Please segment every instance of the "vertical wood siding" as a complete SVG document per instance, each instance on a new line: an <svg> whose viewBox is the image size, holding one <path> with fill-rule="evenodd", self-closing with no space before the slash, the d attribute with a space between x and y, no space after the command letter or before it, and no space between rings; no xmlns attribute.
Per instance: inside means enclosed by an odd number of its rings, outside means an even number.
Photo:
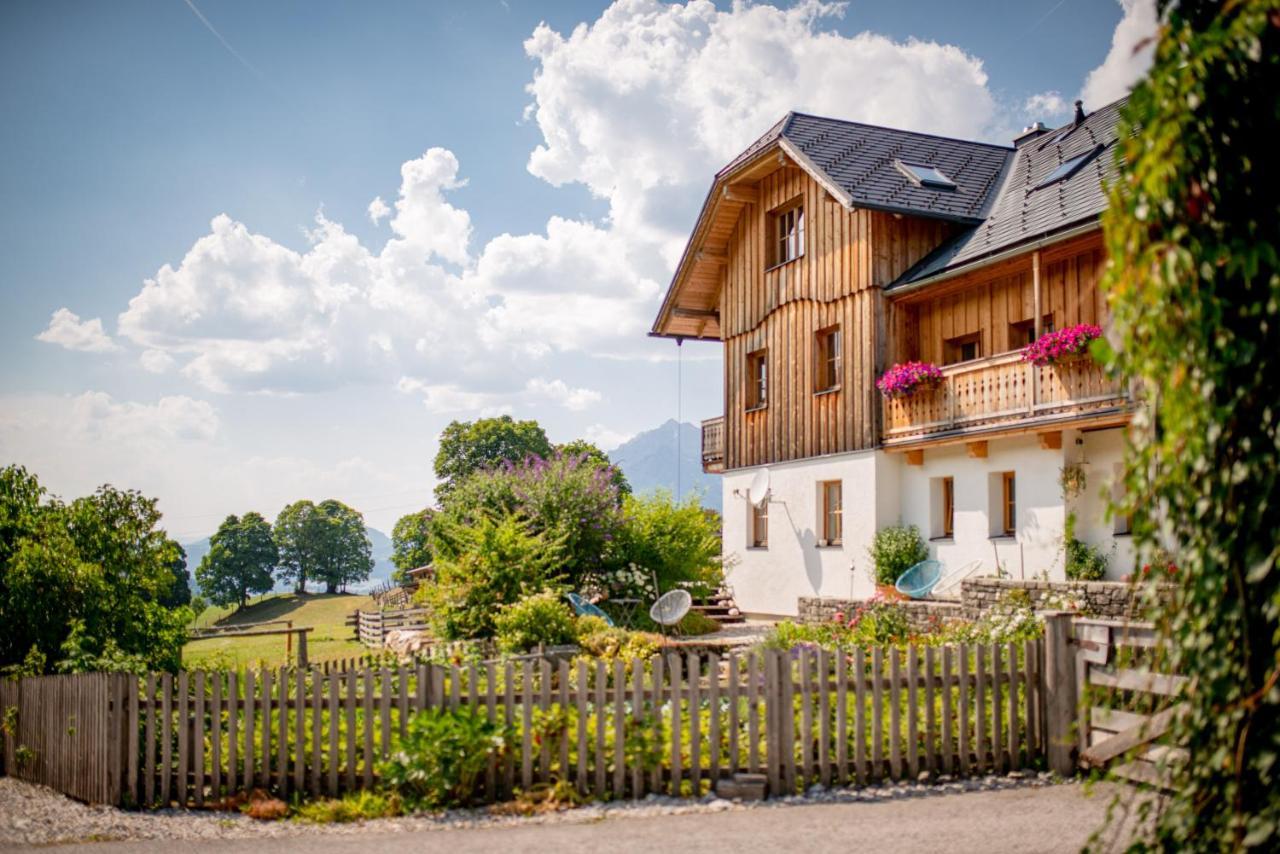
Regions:
<svg viewBox="0 0 1280 854"><path fill-rule="evenodd" d="M878 439L878 399L874 383L883 367L885 340L881 289L950 235L949 224L860 209L846 210L799 168L786 167L760 181L760 203L745 206L729 241L719 312L725 343L726 468L736 468L874 447ZM805 254L792 262L769 269L768 212L799 198L805 208ZM816 395L815 332L838 324L844 335L840 389ZM767 349L769 389L767 407L747 413L746 354Z"/></svg>

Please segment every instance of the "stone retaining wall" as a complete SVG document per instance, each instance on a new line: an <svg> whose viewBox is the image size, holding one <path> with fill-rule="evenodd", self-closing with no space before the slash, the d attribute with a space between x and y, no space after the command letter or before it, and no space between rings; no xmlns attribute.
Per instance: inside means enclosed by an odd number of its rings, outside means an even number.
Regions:
<svg viewBox="0 0 1280 854"><path fill-rule="evenodd" d="M1042 608L1045 599L1052 594L1077 601L1085 613L1100 618L1123 619L1139 616L1140 609L1136 600L1137 588L1125 582L1091 582L1075 581L1061 582L1029 581L989 578L975 578L962 581L960 600L933 600L905 601L902 605L913 628L922 631L938 620L963 619L974 620L995 609L999 603L1013 591L1025 591L1034 608ZM798 601L798 622L815 623L830 621L839 612L849 614L861 601L836 598L800 597ZM1165 584L1161 589L1161 598L1170 599L1174 588Z"/></svg>
<svg viewBox="0 0 1280 854"><path fill-rule="evenodd" d="M1004 598L1014 591L1026 591L1033 608L1042 608L1044 599L1052 595L1077 600L1084 612L1091 616L1109 619L1126 619L1140 616L1142 609L1139 601L1141 588L1124 582L1081 581L1048 582L990 578L965 579L961 585L961 603L966 619L976 619L990 611ZM1175 588L1171 585L1161 585L1160 597L1167 601Z"/></svg>
<svg viewBox="0 0 1280 854"><path fill-rule="evenodd" d="M918 631L926 631L939 621L953 620L963 618L964 614L961 603L944 601L903 601L901 605L913 630ZM836 613L851 614L858 605L863 604L860 600L812 597L800 597L798 601L798 621L804 623L819 623L834 620Z"/></svg>

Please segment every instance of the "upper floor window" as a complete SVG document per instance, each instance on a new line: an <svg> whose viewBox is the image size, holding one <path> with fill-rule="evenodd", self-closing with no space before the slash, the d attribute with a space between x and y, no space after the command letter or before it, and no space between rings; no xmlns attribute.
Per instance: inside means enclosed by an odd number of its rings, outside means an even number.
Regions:
<svg viewBox="0 0 1280 854"><path fill-rule="evenodd" d="M1009 324L1009 350L1019 349L1035 341L1036 336L1034 318ZM1041 334L1053 331L1053 319L1051 314L1042 316Z"/></svg>
<svg viewBox="0 0 1280 854"><path fill-rule="evenodd" d="M951 364L973 360L981 357L981 333L972 334L944 340L944 364Z"/></svg>
<svg viewBox="0 0 1280 854"><path fill-rule="evenodd" d="M935 166L929 164L911 163L899 160L894 160L895 166L915 184L919 186L938 189L956 189L956 184L952 179Z"/></svg>
<svg viewBox="0 0 1280 854"><path fill-rule="evenodd" d="M820 527L821 531L821 537L825 545L840 545L842 541L842 481L836 480L819 482L819 493L821 509Z"/></svg>
<svg viewBox="0 0 1280 854"><path fill-rule="evenodd" d="M769 217L772 239L769 262L769 266L776 266L795 259L803 255L805 251L805 218L803 204L793 203L769 213Z"/></svg>
<svg viewBox="0 0 1280 854"><path fill-rule="evenodd" d="M817 365L815 390L821 392L837 388L841 385L842 365L842 337L840 327L836 326L817 331L816 338Z"/></svg>
<svg viewBox="0 0 1280 854"><path fill-rule="evenodd" d="M767 351L763 349L747 354L747 385L746 404L748 409L760 408L768 403L768 380Z"/></svg>

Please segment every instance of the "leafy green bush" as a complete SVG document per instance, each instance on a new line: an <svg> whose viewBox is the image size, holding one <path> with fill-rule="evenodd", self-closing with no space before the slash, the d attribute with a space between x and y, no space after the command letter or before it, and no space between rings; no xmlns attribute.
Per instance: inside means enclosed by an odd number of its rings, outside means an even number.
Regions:
<svg viewBox="0 0 1280 854"><path fill-rule="evenodd" d="M611 545L622 522L621 498L613 477L613 469L588 456L556 454L547 459L537 457L472 474L449 491L431 525L430 544L435 559L456 557L459 550L457 532L478 524L485 517L514 516L522 520L530 534L559 544L558 573L575 589L588 576L606 570Z"/></svg>
<svg viewBox="0 0 1280 854"><path fill-rule="evenodd" d="M658 653L662 640L660 636L651 633L634 631L610 626L602 619L588 616L578 618L578 643L585 655L611 661L617 659L628 661L636 659L647 659Z"/></svg>
<svg viewBox="0 0 1280 854"><path fill-rule="evenodd" d="M678 623L678 632L683 635L696 636L709 634L719 631L720 626L718 622L698 611L691 611Z"/></svg>
<svg viewBox="0 0 1280 854"><path fill-rule="evenodd" d="M307 802L297 807L296 816L301 821L318 824L343 823L399 816L402 811L400 799L395 793L388 795L367 790L359 790L345 795L339 799L323 799Z"/></svg>
<svg viewBox="0 0 1280 854"><path fill-rule="evenodd" d="M503 723L488 721L485 711L464 706L457 709L428 709L411 716L406 735L397 739L395 749L387 760L377 766L383 785L395 793L408 810L439 809L470 804L474 796L478 779L491 759L502 755L509 748L511 733Z"/></svg>
<svg viewBox="0 0 1280 854"><path fill-rule="evenodd" d="M873 563L876 582L883 585L893 585L902 574L912 566L928 558L928 549L916 525L892 526L877 530L868 554Z"/></svg>
<svg viewBox="0 0 1280 854"><path fill-rule="evenodd" d="M548 590L524 598L518 602L504 606L494 620L495 636L499 647L503 652L517 653L533 649L540 644L548 646L575 643L578 633L578 623L572 611L557 592Z"/></svg>
<svg viewBox="0 0 1280 854"><path fill-rule="evenodd" d="M699 592L712 593L722 582L720 524L719 514L704 509L694 497L677 503L668 492L659 491L644 497L627 496L622 507L622 520L610 548L610 564L616 572L641 567L657 576L658 589L666 591L678 585L693 586Z"/></svg>
<svg viewBox="0 0 1280 854"><path fill-rule="evenodd" d="M1065 575L1068 580L1097 581L1105 579L1109 562L1107 554L1073 537L1065 545Z"/></svg>
<svg viewBox="0 0 1280 854"><path fill-rule="evenodd" d="M1280 397L1280 213L1276 95L1280 88L1280 20L1274 0L1160 2L1156 4L1160 23L1153 67L1121 109L1120 179L1112 182L1104 223L1109 260L1105 281L1113 314L1109 367L1135 383L1155 405L1142 407L1130 433L1122 511L1133 514L1133 540L1144 562L1162 545L1176 549L1180 590L1160 621L1168 631L1170 658L1161 668L1187 676L1191 689L1168 701L1182 705L1168 740L1189 752L1192 761L1171 763L1170 795L1137 810L1152 821L1124 822L1124 826L1152 826L1152 838L1133 843L1132 850L1201 851L1280 850L1280 795L1276 761L1280 748L1280 692L1276 687L1280 642L1280 567L1275 546L1280 519L1280 445L1277 441L1276 402Z"/></svg>
<svg viewBox="0 0 1280 854"><path fill-rule="evenodd" d="M528 596L556 586L560 580L561 550L559 542L532 532L528 523L512 515L493 516L484 514L471 524L457 523L437 513L432 526L433 534L449 537L450 548L437 550L435 563L436 577L434 583L421 585L414 598L429 609L431 626L437 637L452 639L493 637L495 619L503 605L513 604Z"/></svg>

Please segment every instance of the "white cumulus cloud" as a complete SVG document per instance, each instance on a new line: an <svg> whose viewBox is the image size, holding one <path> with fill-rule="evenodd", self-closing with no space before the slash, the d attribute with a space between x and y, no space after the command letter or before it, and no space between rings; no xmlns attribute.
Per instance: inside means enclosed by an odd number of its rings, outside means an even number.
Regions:
<svg viewBox="0 0 1280 854"><path fill-rule="evenodd" d="M1119 0L1124 13L1113 34L1111 47L1102 64L1088 74L1079 97L1084 101L1085 109L1090 111L1125 96L1150 67L1152 61L1158 24L1154 0Z"/></svg>
<svg viewBox="0 0 1280 854"><path fill-rule="evenodd" d="M381 196L376 196L369 204L367 210L369 217L374 224L377 224L391 213L391 209L384 201Z"/></svg>
<svg viewBox="0 0 1280 854"><path fill-rule="evenodd" d="M560 379L551 380L535 377L526 382L525 391L534 399L544 399L575 412L582 411L601 401L603 397L600 392L586 388L573 388Z"/></svg>
<svg viewBox="0 0 1280 854"><path fill-rule="evenodd" d="M37 340L58 345L71 350L99 353L118 351L120 348L105 331L101 319L97 318L82 321L78 315L64 307L57 310L52 314L48 327L36 336Z"/></svg>
<svg viewBox="0 0 1280 854"><path fill-rule="evenodd" d="M1024 111L1034 120L1045 120L1046 124L1053 125L1055 119L1061 117L1072 110L1072 106L1057 90L1052 90L1034 94L1027 98L1023 106Z"/></svg>

